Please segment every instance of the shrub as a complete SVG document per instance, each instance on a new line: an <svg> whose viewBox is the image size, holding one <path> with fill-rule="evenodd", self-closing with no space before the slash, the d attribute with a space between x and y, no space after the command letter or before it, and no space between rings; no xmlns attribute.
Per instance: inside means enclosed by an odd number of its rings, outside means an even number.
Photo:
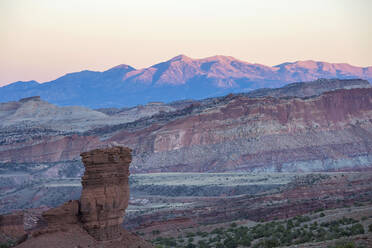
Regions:
<svg viewBox="0 0 372 248"><path fill-rule="evenodd" d="M191 232L187 232L186 235L186 237L194 237L195 235L195 234Z"/></svg>
<svg viewBox="0 0 372 248"><path fill-rule="evenodd" d="M279 246L279 241L278 241L274 239L268 239L270 240L265 240L264 245L265 248L271 248Z"/></svg>
<svg viewBox="0 0 372 248"><path fill-rule="evenodd" d="M330 246L327 247L329 248L354 248L356 247L354 243L349 241L338 241L334 244L336 245Z"/></svg>
<svg viewBox="0 0 372 248"><path fill-rule="evenodd" d="M196 245L192 244L193 243L188 243L185 248L196 248Z"/></svg>
<svg viewBox="0 0 372 248"><path fill-rule="evenodd" d="M217 243L216 246L216 248L224 248L224 245L220 243Z"/></svg>
<svg viewBox="0 0 372 248"><path fill-rule="evenodd" d="M230 227L234 228L238 226L237 225L236 223L231 223Z"/></svg>
<svg viewBox="0 0 372 248"><path fill-rule="evenodd" d="M240 245L249 247L250 245L251 247L251 240L247 237L243 237L239 242Z"/></svg>
<svg viewBox="0 0 372 248"><path fill-rule="evenodd" d="M230 238L225 239L224 244L225 247L228 248L235 248L239 245L238 244L234 239L229 237Z"/></svg>
<svg viewBox="0 0 372 248"><path fill-rule="evenodd" d="M372 233L372 225L371 223L368 227L370 233L371 231Z"/></svg>
<svg viewBox="0 0 372 248"><path fill-rule="evenodd" d="M0 244L0 248L9 248L13 246L13 244L9 242L10 243L2 243Z"/></svg>
<svg viewBox="0 0 372 248"><path fill-rule="evenodd" d="M210 247L205 241L201 240L198 242L199 248L209 248Z"/></svg>
<svg viewBox="0 0 372 248"><path fill-rule="evenodd" d="M359 223L357 224L355 224L351 226L351 235L364 234L364 230L363 226Z"/></svg>
<svg viewBox="0 0 372 248"><path fill-rule="evenodd" d="M223 232L223 228L215 228L214 231L213 229L211 233L214 234L222 234Z"/></svg>

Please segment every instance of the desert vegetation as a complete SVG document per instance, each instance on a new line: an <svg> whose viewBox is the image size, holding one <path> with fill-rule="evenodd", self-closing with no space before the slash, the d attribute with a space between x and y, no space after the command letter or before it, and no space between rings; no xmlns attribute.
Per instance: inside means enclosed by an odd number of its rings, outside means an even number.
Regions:
<svg viewBox="0 0 372 248"><path fill-rule="evenodd" d="M351 241L343 241L342 238L363 234L370 230L365 230L362 221L356 219L344 217L334 220L327 220L326 215L322 212L318 212L311 215L296 216L296 217L284 220L259 223L251 227L244 225L239 225L233 222L227 227L222 227L216 228L209 232L203 231L189 232L176 238L170 237L162 237L160 231L155 230L157 237L152 240L152 243L158 248L174 247L193 248L207 248L211 247L224 248L246 247L259 248L281 247L285 246L298 245L310 242L321 242L331 240L336 240L338 241L328 247L333 248L346 248L361 247L356 245ZM366 220L372 217L372 215L363 219ZM368 228L372 229L372 223Z"/></svg>

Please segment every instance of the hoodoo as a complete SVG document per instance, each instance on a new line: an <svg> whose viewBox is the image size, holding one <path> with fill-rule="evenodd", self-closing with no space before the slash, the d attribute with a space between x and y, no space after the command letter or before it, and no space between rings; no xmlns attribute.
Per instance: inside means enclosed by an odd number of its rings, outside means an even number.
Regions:
<svg viewBox="0 0 372 248"><path fill-rule="evenodd" d="M80 200L80 205L81 220L84 227L91 236L98 240L109 240L118 238L120 235L121 225L123 221L126 207L127 209L129 198L129 187L128 183L129 169L129 165L131 161L131 152L130 148L114 147L104 150L98 149L81 154L85 169L85 173L82 179L82 194Z"/></svg>
<svg viewBox="0 0 372 248"><path fill-rule="evenodd" d="M37 247L94 247L111 248L116 247L135 248L148 248L153 246L141 238L128 232L121 227L124 217L125 211L128 205L129 197L129 186L128 182L129 172L129 167L132 158L131 153L131 149L122 147L113 147L104 149L98 149L80 154L85 167L85 172L82 178L82 184L83 188L80 200L76 200L70 201L56 208L47 211L43 213L43 218L47 226L31 232L28 239L16 247L26 247L30 248Z"/></svg>

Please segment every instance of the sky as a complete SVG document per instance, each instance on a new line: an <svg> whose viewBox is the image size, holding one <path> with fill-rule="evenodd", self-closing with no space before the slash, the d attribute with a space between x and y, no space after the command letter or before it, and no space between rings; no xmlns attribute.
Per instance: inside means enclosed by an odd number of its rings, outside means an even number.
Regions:
<svg viewBox="0 0 372 248"><path fill-rule="evenodd" d="M41 82L53 80L67 73L88 69L102 71L120 64L128 64L136 68L144 68L182 54L195 58L209 57L215 55L228 55L242 60L271 66L285 62L311 59L330 62L344 62L358 66L372 66L372 1L368 0L205 0L46 0L0 0L0 86L17 81L35 80Z"/></svg>

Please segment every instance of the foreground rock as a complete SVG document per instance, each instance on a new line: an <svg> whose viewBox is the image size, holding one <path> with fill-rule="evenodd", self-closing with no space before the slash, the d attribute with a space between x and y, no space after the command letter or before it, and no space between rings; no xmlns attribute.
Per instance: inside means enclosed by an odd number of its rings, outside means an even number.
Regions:
<svg viewBox="0 0 372 248"><path fill-rule="evenodd" d="M129 165L131 161L131 150L128 148L115 147L107 150L95 150L81 154L86 170L82 180L83 189L80 201L80 205L81 220L85 229L87 230L89 234L99 240L109 240L119 238L120 236L121 225L123 222L125 210L128 206L129 196L129 187L128 183L129 169Z"/></svg>
<svg viewBox="0 0 372 248"><path fill-rule="evenodd" d="M14 243L21 242L26 237L26 233L24 229L24 216L22 212L13 212L15 213L4 215L0 215L0 244L9 243Z"/></svg>
<svg viewBox="0 0 372 248"><path fill-rule="evenodd" d="M17 247L25 247L29 248L38 247L109 247L129 247L143 248L152 247L152 245L138 237L124 230L121 226L126 209L128 205L129 195L128 177L129 175L129 165L131 161L131 151L129 148L117 147L95 150L81 154L86 170L82 180L83 189L80 201L76 200L68 202L56 208L47 211L43 213L43 218L47 225L31 232L28 239Z"/></svg>

